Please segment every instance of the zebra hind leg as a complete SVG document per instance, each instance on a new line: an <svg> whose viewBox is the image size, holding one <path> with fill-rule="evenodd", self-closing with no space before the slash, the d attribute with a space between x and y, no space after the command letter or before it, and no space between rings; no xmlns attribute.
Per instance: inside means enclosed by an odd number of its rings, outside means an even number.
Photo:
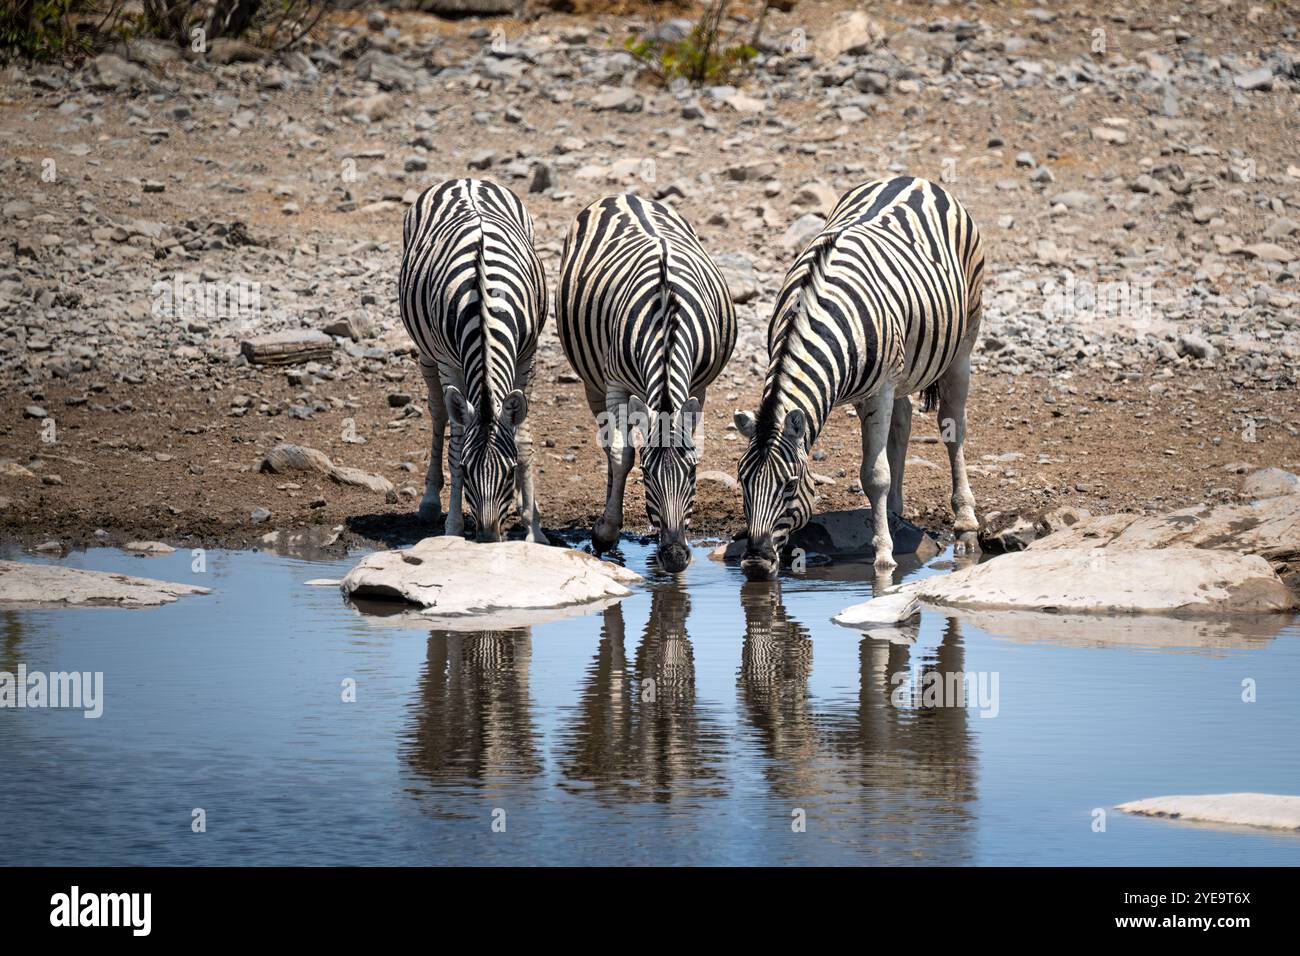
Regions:
<svg viewBox="0 0 1300 956"><path fill-rule="evenodd" d="M893 545L889 522L888 503L891 487L888 443L894 400L894 388L886 385L881 391L865 400L859 407L862 431L863 455L861 470L862 487L870 499L873 528L874 567L877 575L889 573L897 564L893 557Z"/></svg>
<svg viewBox="0 0 1300 956"><path fill-rule="evenodd" d="M975 500L970 487L964 455L964 445L966 434L966 409L970 379L969 352L957 357L940 378L939 422L940 434L948 453L952 478L952 492L951 505L955 516L954 527L957 537L953 552L959 556L978 553L977 535L979 524L975 509Z"/></svg>
<svg viewBox="0 0 1300 956"><path fill-rule="evenodd" d="M891 484L888 502L888 510L892 521L901 521L904 509L903 494L902 489L906 455L912 421L912 403L910 397L904 395L895 399L893 406L887 445L888 450L887 454L890 471Z"/></svg>
<svg viewBox="0 0 1300 956"><path fill-rule="evenodd" d="M437 524L442 515L440 497L444 483L443 460L444 445L448 414L436 365L420 358L419 366L427 386L432 435L430 459L425 482L425 490L419 506L418 516L421 522L432 525Z"/></svg>

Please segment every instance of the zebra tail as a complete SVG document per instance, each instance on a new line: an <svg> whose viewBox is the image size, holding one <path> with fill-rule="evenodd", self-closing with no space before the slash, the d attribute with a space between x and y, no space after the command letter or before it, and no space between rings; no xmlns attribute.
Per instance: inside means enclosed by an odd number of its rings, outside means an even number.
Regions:
<svg viewBox="0 0 1300 956"><path fill-rule="evenodd" d="M936 381L922 390L922 410L925 414L938 408L939 399L939 383Z"/></svg>

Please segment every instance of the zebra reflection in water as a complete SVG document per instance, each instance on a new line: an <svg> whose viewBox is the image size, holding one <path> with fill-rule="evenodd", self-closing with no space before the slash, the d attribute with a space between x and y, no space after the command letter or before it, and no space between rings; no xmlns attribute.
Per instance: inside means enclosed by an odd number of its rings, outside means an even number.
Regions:
<svg viewBox="0 0 1300 956"><path fill-rule="evenodd" d="M653 591L649 616L632 665L626 658L624 613L622 603L605 609L599 648L589 669L574 725L561 746L563 771L569 785L579 782L596 785L601 796L615 795L619 800L652 800L665 803L683 797L726 794L721 766L729 743L724 729L697 707L694 653L687 627L691 604L686 590L664 586Z"/></svg>
<svg viewBox="0 0 1300 956"><path fill-rule="evenodd" d="M528 627L493 631L465 632L434 630L428 640L427 662L420 680L414 725L403 742L403 754L413 770L436 786L483 786L522 781L538 776L542 768L537 729L530 708L531 633Z"/></svg>
<svg viewBox="0 0 1300 956"><path fill-rule="evenodd" d="M812 764L818 751L817 734L809 699L808 682L812 667L813 649L808 630L787 614L778 582L751 582L742 586L741 597L745 626L738 683L745 714L759 735L763 752L767 760L766 775L774 789L784 793L806 793L817 788Z"/></svg>

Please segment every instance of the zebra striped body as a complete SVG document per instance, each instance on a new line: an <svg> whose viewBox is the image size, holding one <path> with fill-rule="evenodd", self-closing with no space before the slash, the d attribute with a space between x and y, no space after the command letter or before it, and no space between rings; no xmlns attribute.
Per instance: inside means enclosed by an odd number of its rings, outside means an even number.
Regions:
<svg viewBox="0 0 1300 956"><path fill-rule="evenodd" d="M647 433L642 452L648 515L660 538L660 564L670 571L681 571L690 562L685 533L693 503L698 444L696 433L707 386L717 377L729 358L737 338L734 307L723 278L700 245L692 228L668 206L630 194L601 199L580 212L565 241L557 308L558 334L569 361L583 382L589 404L598 421L608 456L606 508L594 531L593 542L600 551L616 543L623 519L622 496L635 451L629 439L629 423Z"/></svg>
<svg viewBox="0 0 1300 956"><path fill-rule="evenodd" d="M526 420L537 338L546 318L547 299L544 272L533 247L533 224L521 201L511 191L487 180L449 180L426 190L405 213L404 251L399 283L400 308L404 325L419 350L421 368L428 386L433 435L432 452L421 516L436 520L440 507L444 429L450 424L451 441L448 458L452 479L446 534L463 534L462 488L473 516L479 540L499 540L514 491L518 491L520 515L529 526L528 540L543 540L532 487L531 441Z"/></svg>
<svg viewBox="0 0 1300 956"><path fill-rule="evenodd" d="M775 574L775 552L787 536L809 519L813 494L807 454L834 407L850 403L858 408L863 431L862 487L872 500L877 569L894 566L887 513L902 514L902 469L911 415L910 392L924 392L927 410L937 399L954 479L953 505L963 546L970 546L977 524L964 466L965 401L969 383L969 355L978 331L984 260L978 228L957 200L936 184L909 176L859 185L841 197L826 226L803 251L785 277L768 331L769 364L759 414L739 413L735 423L751 442L739 465L749 534L746 568L760 578Z"/></svg>

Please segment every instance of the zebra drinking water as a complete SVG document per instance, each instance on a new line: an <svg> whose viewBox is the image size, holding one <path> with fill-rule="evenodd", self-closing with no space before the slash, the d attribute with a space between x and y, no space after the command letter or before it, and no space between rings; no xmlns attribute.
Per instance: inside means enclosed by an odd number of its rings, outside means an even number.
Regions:
<svg viewBox="0 0 1300 956"><path fill-rule="evenodd" d="M625 483L635 455L631 432L639 429L644 437L641 453L648 517L659 535L659 565L669 572L683 571L691 560L686 534L694 501L696 468L700 454L700 422L706 389L727 363L737 338L734 307L723 278L688 224L668 206L630 194L600 199L580 212L565 241L557 306L558 331L565 353L583 383L607 454L606 506L593 531L593 544L599 552L614 546L622 526Z"/></svg>
<svg viewBox="0 0 1300 956"><path fill-rule="evenodd" d="M546 318L547 298L544 272L533 247L533 224L521 201L509 190L491 181L456 179L428 188L405 213L404 250L399 283L400 310L404 325L418 348L420 368L427 384L432 424L431 457L419 516L435 522L440 512L444 431L450 423L449 463L451 486L445 534L463 534L462 489L474 521L478 541L500 541L513 494L517 493L520 517L528 524L527 540L545 542L534 496L531 435L526 421L537 338Z"/></svg>
<svg viewBox="0 0 1300 956"><path fill-rule="evenodd" d="M809 243L788 272L776 303L768 334L769 361L759 412L736 412L735 425L750 443L738 466L749 539L741 568L753 580L776 576L782 543L809 520L814 492L807 456L834 407L854 404L860 417L863 449L860 483L871 501L876 570L883 574L895 566L889 521L901 516L904 461L911 424L911 392L923 392L925 411L938 404L940 430L949 455L958 554L974 549L978 522L964 462L965 410L970 378L970 355L979 328L984 259L978 227L957 200L936 184L910 176L862 184L842 196L824 229Z"/></svg>

